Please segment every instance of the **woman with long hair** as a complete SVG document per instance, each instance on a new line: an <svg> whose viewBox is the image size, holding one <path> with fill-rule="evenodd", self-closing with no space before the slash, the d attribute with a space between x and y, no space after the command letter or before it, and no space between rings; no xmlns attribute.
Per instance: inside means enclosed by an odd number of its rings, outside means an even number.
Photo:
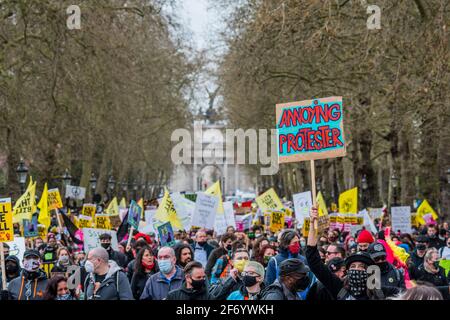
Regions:
<svg viewBox="0 0 450 320"><path fill-rule="evenodd" d="M155 257L150 246L143 246L139 251L136 257L134 265L134 272L131 279L131 289L134 297L137 301L139 299L145 287L145 285L149 277L159 271Z"/></svg>
<svg viewBox="0 0 450 320"><path fill-rule="evenodd" d="M74 290L69 290L67 284L67 278L64 276L58 275L53 277L48 281L46 289L44 293L43 300L77 300Z"/></svg>

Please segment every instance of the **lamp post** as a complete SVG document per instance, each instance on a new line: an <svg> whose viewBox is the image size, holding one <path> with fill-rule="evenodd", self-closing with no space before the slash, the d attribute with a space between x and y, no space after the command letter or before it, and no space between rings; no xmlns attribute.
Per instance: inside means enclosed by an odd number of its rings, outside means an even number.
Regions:
<svg viewBox="0 0 450 320"><path fill-rule="evenodd" d="M128 186L127 182L123 181L121 185L122 187L123 195L126 199L127 195L127 192Z"/></svg>
<svg viewBox="0 0 450 320"><path fill-rule="evenodd" d="M28 168L25 164L23 158L21 158L18 166L16 170L16 171L18 178L19 186L20 184L21 194L23 194L24 193L25 187L26 182L29 169Z"/></svg>
<svg viewBox="0 0 450 320"><path fill-rule="evenodd" d="M109 194L109 198L112 199L112 195L115 187L116 182L111 174L108 180L108 186Z"/></svg>
<svg viewBox="0 0 450 320"><path fill-rule="evenodd" d="M92 193L92 201L94 201L95 189L96 191L97 183L97 179L94 173L92 173L91 176L90 181L89 179L90 186Z"/></svg>
<svg viewBox="0 0 450 320"><path fill-rule="evenodd" d="M133 197L134 195L134 199L135 201L139 200L137 199L138 183L135 181L134 180L133 187L134 194Z"/></svg>
<svg viewBox="0 0 450 320"><path fill-rule="evenodd" d="M391 183L393 190L393 198L394 202L393 205L396 206L397 204L397 193L398 181L398 177L396 175L395 170L391 177Z"/></svg>

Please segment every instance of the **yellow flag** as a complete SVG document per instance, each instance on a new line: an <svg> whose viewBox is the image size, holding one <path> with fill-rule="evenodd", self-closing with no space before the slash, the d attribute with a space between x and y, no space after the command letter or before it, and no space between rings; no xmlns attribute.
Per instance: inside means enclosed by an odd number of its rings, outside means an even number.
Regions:
<svg viewBox="0 0 450 320"><path fill-rule="evenodd" d="M142 198L137 202L138 206L142 209L142 212L144 212L144 207L143 198Z"/></svg>
<svg viewBox="0 0 450 320"><path fill-rule="evenodd" d="M117 197L114 197L109 204L105 211L106 214L110 216L119 216L119 208L118 201Z"/></svg>
<svg viewBox="0 0 450 320"><path fill-rule="evenodd" d="M52 189L48 190L48 206L49 210L55 210L59 208L62 208L63 206L60 194L58 189L56 188L54 189Z"/></svg>
<svg viewBox="0 0 450 320"><path fill-rule="evenodd" d="M218 215L219 214L224 214L224 210L222 198L222 194L219 181L217 181L209 188L204 192L207 194L214 195L219 197L219 202L217 210Z"/></svg>
<svg viewBox="0 0 450 320"><path fill-rule="evenodd" d="M438 216L426 199L424 199L422 203L420 205L417 210L416 217L417 222L422 225L426 225L426 221L424 220L424 216L428 214L432 214L431 215L434 220L438 220Z"/></svg>
<svg viewBox="0 0 450 320"><path fill-rule="evenodd" d="M172 226L180 230L184 229L182 224L180 220L179 219L174 206L168 190L165 188L164 196L163 197L162 201L157 210L154 218L162 222L170 222Z"/></svg>
<svg viewBox="0 0 450 320"><path fill-rule="evenodd" d="M45 183L41 198L37 206L40 210L40 212L38 218L38 222L46 227L47 230L50 225L51 221L49 212L48 203L48 188L47 183Z"/></svg>
<svg viewBox="0 0 450 320"><path fill-rule="evenodd" d="M324 230L329 227L330 221L326 203L325 202L322 194L319 190L319 192L316 199L318 206L318 232L322 232Z"/></svg>
<svg viewBox="0 0 450 320"><path fill-rule="evenodd" d="M358 189L356 186L355 188L348 190L344 192L339 195L339 213L346 213L357 214L358 212Z"/></svg>
<svg viewBox="0 0 450 320"><path fill-rule="evenodd" d="M281 202L278 196L273 188L271 188L256 198L256 202L263 212L264 211L273 210L280 211L284 209L284 207Z"/></svg>
<svg viewBox="0 0 450 320"><path fill-rule="evenodd" d="M119 207L123 209L127 208L126 199L123 197L120 202Z"/></svg>
<svg viewBox="0 0 450 320"><path fill-rule="evenodd" d="M22 223L23 219L31 220L32 214L36 211L35 194L36 187L36 183L32 183L32 179L26 191L17 201L14 206L13 211L13 223Z"/></svg>

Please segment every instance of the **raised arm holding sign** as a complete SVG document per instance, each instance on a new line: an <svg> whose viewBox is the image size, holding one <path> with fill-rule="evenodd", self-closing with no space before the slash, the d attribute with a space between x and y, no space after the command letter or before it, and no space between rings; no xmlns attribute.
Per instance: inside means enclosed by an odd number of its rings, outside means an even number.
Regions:
<svg viewBox="0 0 450 320"><path fill-rule="evenodd" d="M342 97L330 97L325 98L280 104L276 104L276 120L278 144L278 155L279 163L283 163L296 162L310 160L311 185L312 199L314 205L317 205L315 175L315 159L324 159L345 156L346 151L343 127L343 108ZM318 228L317 220L313 220L316 232Z"/></svg>

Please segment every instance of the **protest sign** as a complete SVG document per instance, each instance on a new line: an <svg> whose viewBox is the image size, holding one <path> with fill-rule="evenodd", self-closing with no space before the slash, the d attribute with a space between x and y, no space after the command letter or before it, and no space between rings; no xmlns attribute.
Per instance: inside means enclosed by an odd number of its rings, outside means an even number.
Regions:
<svg viewBox="0 0 450 320"><path fill-rule="evenodd" d="M243 215L237 215L235 216L236 224L236 230L240 232L244 232L245 230L249 230L251 226L252 219L252 215L250 212L249 214Z"/></svg>
<svg viewBox="0 0 450 320"><path fill-rule="evenodd" d="M308 237L310 228L310 218L308 217L304 219L304 222L302 228L302 232L304 238Z"/></svg>
<svg viewBox="0 0 450 320"><path fill-rule="evenodd" d="M276 123L278 146L278 162L283 163L305 161L310 160L310 166L312 201L316 205L315 159L324 159L345 156L346 150L343 127L343 108L342 97L330 97L324 98L279 104L276 105ZM314 225L314 230L318 229L319 220Z"/></svg>
<svg viewBox="0 0 450 320"><path fill-rule="evenodd" d="M278 196L273 188L272 188L255 198L256 202L261 209L261 210L265 211L270 210L276 210L280 211L280 210L284 209L284 207L281 202Z"/></svg>
<svg viewBox="0 0 450 320"><path fill-rule="evenodd" d="M174 208L175 208L176 214L181 223L184 230L189 230L191 227L191 221L192 217L195 207L195 202L192 201L184 197L179 193L173 193L169 195L172 200Z"/></svg>
<svg viewBox="0 0 450 320"><path fill-rule="evenodd" d="M86 188L75 186L67 185L66 188L65 194L65 198L69 198L77 200L81 200L85 199L86 192Z"/></svg>
<svg viewBox="0 0 450 320"><path fill-rule="evenodd" d="M171 225L170 222L167 222L162 224L157 227L159 239L161 246L173 246L175 243L174 233Z"/></svg>
<svg viewBox="0 0 450 320"><path fill-rule="evenodd" d="M399 207L392 207L391 210L391 221L392 229L395 233L399 230L403 233L411 233L411 208L408 206L401 206Z"/></svg>
<svg viewBox="0 0 450 320"><path fill-rule="evenodd" d="M285 220L285 216L284 212L280 211L273 211L271 212L270 225L270 231L275 233L283 229L284 227Z"/></svg>
<svg viewBox="0 0 450 320"><path fill-rule="evenodd" d="M24 219L23 221L24 235L25 238L37 237L39 235L38 226L38 219L37 215L33 215L31 219L31 220Z"/></svg>
<svg viewBox="0 0 450 320"><path fill-rule="evenodd" d="M13 241L7 242L6 242L9 246L10 247L9 251L9 255L15 256L19 259L20 263L20 264L23 268L23 256L26 250L25 239L24 237L15 237Z"/></svg>
<svg viewBox="0 0 450 320"><path fill-rule="evenodd" d="M329 217L327 207L324 199L320 190L317 196L318 212L318 218L317 220L318 224L317 229L315 225L314 228L319 232L325 231L324 230L329 227Z"/></svg>
<svg viewBox="0 0 450 320"><path fill-rule="evenodd" d="M93 219L89 216L80 215L77 219L78 228L80 229L85 228L90 228L92 227Z"/></svg>
<svg viewBox="0 0 450 320"><path fill-rule="evenodd" d="M90 250L101 246L99 236L105 233L111 235L111 245L113 249L117 251L118 249L118 243L117 238L116 231L110 230L90 228L82 228L83 233L84 245L84 249L87 254Z"/></svg>
<svg viewBox="0 0 450 320"><path fill-rule="evenodd" d="M142 212L142 208L133 200L132 199L128 213L128 224L134 228L136 231L139 227L139 222L141 219Z"/></svg>
<svg viewBox="0 0 450 320"><path fill-rule="evenodd" d="M81 215L91 217L91 219L94 219L95 217L96 210L96 206L95 204L91 204L85 203L87 204L83 204Z"/></svg>
<svg viewBox="0 0 450 320"><path fill-rule="evenodd" d="M191 201L195 203L196 202L197 194L195 193L188 193L184 194L184 197Z"/></svg>
<svg viewBox="0 0 450 320"><path fill-rule="evenodd" d="M105 229L110 230L111 228L111 224L108 215L100 214L96 214L95 219L95 228L98 229Z"/></svg>
<svg viewBox="0 0 450 320"><path fill-rule="evenodd" d="M14 237L13 221L13 213L12 209L11 198L4 198L0 200L0 242L6 242L13 241Z"/></svg>
<svg viewBox="0 0 450 320"><path fill-rule="evenodd" d="M235 215L234 213L233 204L231 201L227 201L223 203L224 209L224 213L227 226L233 226L235 229L236 227Z"/></svg>
<svg viewBox="0 0 450 320"><path fill-rule="evenodd" d="M30 184L25 192L16 202L13 209L13 223L22 223L23 219L30 220L32 215L36 211L35 194L36 187L36 183L30 183Z"/></svg>
<svg viewBox="0 0 450 320"><path fill-rule="evenodd" d="M213 229L218 205L219 205L219 200L217 196L211 195L206 194L202 192L197 194L197 198L191 224L192 226L204 228L209 229Z"/></svg>
<svg viewBox="0 0 450 320"><path fill-rule="evenodd" d="M298 226L302 226L305 218L309 217L310 208L312 207L312 202L311 191L307 191L307 192L298 193L293 195L293 199L295 212L295 216L298 222Z"/></svg>
<svg viewBox="0 0 450 320"><path fill-rule="evenodd" d="M375 226L372 219L369 215L367 210L364 209L362 212L363 216L363 220L364 220L363 224L366 230L370 230L372 233L376 234L378 231Z"/></svg>
<svg viewBox="0 0 450 320"><path fill-rule="evenodd" d="M228 226L226 220L226 218L224 214L217 214L215 220L214 230L218 236L226 233L226 230Z"/></svg>
<svg viewBox="0 0 450 320"><path fill-rule="evenodd" d="M213 195L217 197L218 197L219 201L217 212L219 214L224 214L224 211L222 198L222 194L220 186L220 181L216 181L214 184L205 191L206 194Z"/></svg>
<svg viewBox="0 0 450 320"><path fill-rule="evenodd" d="M138 231L147 234L152 233L156 233L154 228L154 224L156 223L155 217L154 219L157 210L156 209L152 209L150 210L145 210L144 213L145 221L145 225L139 227Z"/></svg>
<svg viewBox="0 0 450 320"><path fill-rule="evenodd" d="M381 217L383 213L383 208L369 208L369 215L373 218L371 219L376 219L381 218Z"/></svg>
<svg viewBox="0 0 450 320"><path fill-rule="evenodd" d="M48 210L55 210L63 207L63 206L60 194L58 189L56 188L52 189L49 189L48 192Z"/></svg>
<svg viewBox="0 0 450 320"><path fill-rule="evenodd" d="M155 219L162 222L170 222L173 228L179 230L183 230L183 225L179 218L173 202L168 190L165 187L164 195L156 212Z"/></svg>

